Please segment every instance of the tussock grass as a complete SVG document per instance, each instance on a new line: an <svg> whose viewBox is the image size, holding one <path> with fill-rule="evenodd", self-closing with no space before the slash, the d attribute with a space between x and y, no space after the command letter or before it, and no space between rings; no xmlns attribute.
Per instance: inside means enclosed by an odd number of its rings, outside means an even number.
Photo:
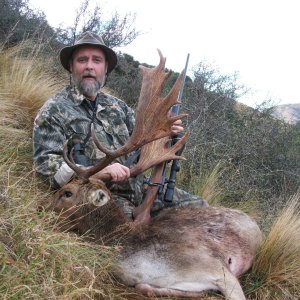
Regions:
<svg viewBox="0 0 300 300"><path fill-rule="evenodd" d="M6 209L0 220L0 237L1 245L0 254L2 268L0 274L0 288L2 299L30 299L34 298L43 299L74 296L87 296L91 298L95 295L107 295L110 279L107 271L112 263L112 258L117 249L105 247L84 242L81 238L74 235L58 232L54 225L56 216L42 211L37 213L36 205L39 199L28 199L28 195L32 196L32 192L24 193L15 198L9 197L10 201L18 202L19 206L15 203Z"/></svg>
<svg viewBox="0 0 300 300"><path fill-rule="evenodd" d="M5 48L5 45L0 45L1 54L0 59L1 70L0 75L0 109L2 113L1 120L1 125L8 125L17 128L27 129L31 132L33 118L35 117L37 111L45 101L51 95L61 87L59 80L52 70L51 66L52 62L51 55L47 58L46 56L40 57L43 50L43 44L35 43L37 42L28 40L12 48Z"/></svg>
<svg viewBox="0 0 300 300"><path fill-rule="evenodd" d="M246 278L245 285L249 287L249 296L253 299L300 299L300 209L300 192L291 198L284 209L274 221L257 255L250 274Z"/></svg>
<svg viewBox="0 0 300 300"><path fill-rule="evenodd" d="M198 195L202 197L211 205L219 205L223 198L223 191L221 187L219 178L224 170L224 165L222 161L221 161L211 169L211 170L206 172L198 176L192 176L189 180L188 184L185 183L186 175L184 171L177 174L177 184L182 185L193 194Z"/></svg>
<svg viewBox="0 0 300 300"><path fill-rule="evenodd" d="M203 198L211 205L220 205L220 200L221 202L222 198L223 191L219 183L219 177L220 177L223 170L224 170L222 161L220 161L213 169L204 176L200 178L197 178L196 182L194 184L198 187L196 191L198 195L202 195Z"/></svg>

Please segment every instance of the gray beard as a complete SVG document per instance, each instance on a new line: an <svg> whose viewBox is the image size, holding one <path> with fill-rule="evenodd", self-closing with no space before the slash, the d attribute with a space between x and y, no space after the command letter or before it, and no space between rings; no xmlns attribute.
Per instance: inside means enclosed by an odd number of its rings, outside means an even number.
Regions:
<svg viewBox="0 0 300 300"><path fill-rule="evenodd" d="M96 96L99 90L101 89L102 85L99 81L93 83L85 81L86 82L80 83L81 84L77 85L78 89L80 92L82 94L89 97Z"/></svg>
<svg viewBox="0 0 300 300"><path fill-rule="evenodd" d="M105 82L105 75L101 81L98 81L92 82L88 80L81 82L78 81L76 77L74 78L73 76L73 81L74 85L78 88L79 92L85 96L90 97L92 97L96 96L100 89L104 86Z"/></svg>

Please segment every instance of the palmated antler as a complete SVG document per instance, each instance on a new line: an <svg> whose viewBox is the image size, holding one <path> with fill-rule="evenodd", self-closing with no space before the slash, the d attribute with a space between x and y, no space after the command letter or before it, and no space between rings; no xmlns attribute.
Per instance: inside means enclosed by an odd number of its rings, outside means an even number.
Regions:
<svg viewBox="0 0 300 300"><path fill-rule="evenodd" d="M96 145L106 156L95 165L87 168L83 168L76 165L71 155L70 161L67 154L67 145L64 146L64 158L66 162L75 172L80 178L87 179L104 168L117 158L124 155L128 154L137 149L143 147L142 153L139 163L131 169L131 176L135 176L156 164L171 159L183 159L185 158L176 156L176 151L181 148L187 139L187 134L180 141L170 148L166 148L166 141L165 137L169 137L171 133L171 127L174 121L187 117L187 114L181 114L173 117L169 113L171 107L179 103L177 99L184 75L184 71L180 74L171 90L167 96L163 98L161 95L165 84L172 72L165 72L165 66L166 58L163 57L161 51L158 50L160 58L159 65L154 68L148 68L141 65L143 80L140 95L136 112L136 122L132 134L125 145L116 150L109 149L98 140L93 125L91 130L93 139ZM111 179L103 177L103 181ZM151 144L143 146L149 143Z"/></svg>
<svg viewBox="0 0 300 300"><path fill-rule="evenodd" d="M178 150L179 150L183 147L189 136L187 132L178 142L170 147L169 144L170 140L169 137L165 137L158 140L153 141L147 144L142 147L140 157L138 163L131 168L130 171L131 176L136 176L146 170L157 164L170 160L187 160L182 156L176 154Z"/></svg>

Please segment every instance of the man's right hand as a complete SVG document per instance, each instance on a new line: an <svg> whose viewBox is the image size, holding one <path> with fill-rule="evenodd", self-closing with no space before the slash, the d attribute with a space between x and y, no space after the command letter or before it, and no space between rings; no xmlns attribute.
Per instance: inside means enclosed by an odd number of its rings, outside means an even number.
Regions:
<svg viewBox="0 0 300 300"><path fill-rule="evenodd" d="M117 182L124 181L130 177L130 172L129 168L119 163L113 163L92 176L95 179L101 179L101 176L110 176L112 179L112 181Z"/></svg>

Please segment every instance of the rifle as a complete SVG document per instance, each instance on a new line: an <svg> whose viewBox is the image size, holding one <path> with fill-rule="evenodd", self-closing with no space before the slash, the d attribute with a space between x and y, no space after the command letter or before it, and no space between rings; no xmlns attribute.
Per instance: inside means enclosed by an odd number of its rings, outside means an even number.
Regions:
<svg viewBox="0 0 300 300"><path fill-rule="evenodd" d="M171 203L173 200L174 191L176 183L176 175L180 170L180 161L178 160L173 160L172 163L169 175L169 179L167 181L165 173L166 175L167 166L168 162L164 162L163 177L163 182L164 182L159 191L159 197L162 198L164 185L167 183L167 185L163 200L169 203ZM182 103L182 97L185 83L186 75L189 59L189 55L188 53L186 60L186 62L184 70L184 75L180 91L179 92L178 98L178 102ZM172 137L171 145L173 145L179 141L183 134L181 133ZM179 108L180 104L173 106L171 109L171 114L176 115L180 114L179 113ZM180 156L182 153L185 147L184 146L175 154Z"/></svg>

